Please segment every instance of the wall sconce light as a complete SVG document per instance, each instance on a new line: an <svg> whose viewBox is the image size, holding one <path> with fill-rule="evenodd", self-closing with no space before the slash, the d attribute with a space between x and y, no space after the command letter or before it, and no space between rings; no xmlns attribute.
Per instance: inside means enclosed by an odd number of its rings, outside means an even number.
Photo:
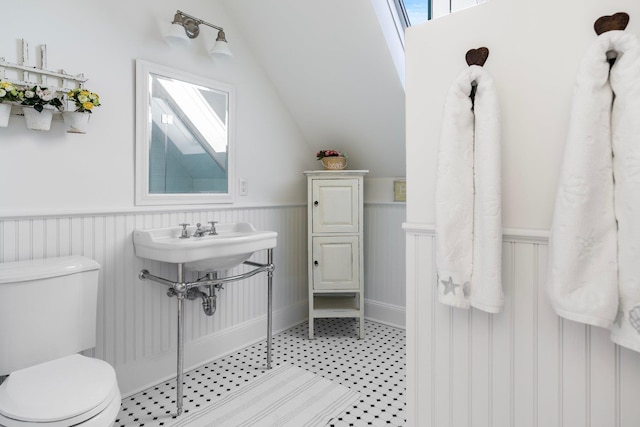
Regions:
<svg viewBox="0 0 640 427"><path fill-rule="evenodd" d="M165 41L171 45L185 47L190 44L190 39L196 38L200 33L199 25L202 24L218 30L218 34L215 43L208 52L210 56L218 55L223 56L233 56L228 46L223 28L217 26L177 10L177 11L171 24L164 35Z"/></svg>

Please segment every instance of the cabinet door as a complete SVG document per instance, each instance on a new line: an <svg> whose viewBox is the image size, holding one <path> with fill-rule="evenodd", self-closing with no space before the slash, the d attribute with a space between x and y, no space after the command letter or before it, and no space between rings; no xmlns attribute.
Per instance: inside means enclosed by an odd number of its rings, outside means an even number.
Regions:
<svg viewBox="0 0 640 427"><path fill-rule="evenodd" d="M359 280L359 240L358 236L329 236L325 237L313 237L312 250L313 286L315 290L358 290L360 285Z"/></svg>
<svg viewBox="0 0 640 427"><path fill-rule="evenodd" d="M318 179L313 181L312 196L312 204L313 232L317 233L332 232L357 233L359 229L358 218L358 208L359 204L358 195L358 179Z"/></svg>

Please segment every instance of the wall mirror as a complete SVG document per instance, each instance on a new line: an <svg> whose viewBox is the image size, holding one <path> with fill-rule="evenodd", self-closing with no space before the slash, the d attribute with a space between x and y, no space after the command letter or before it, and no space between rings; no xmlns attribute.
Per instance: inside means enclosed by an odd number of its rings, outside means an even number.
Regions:
<svg viewBox="0 0 640 427"><path fill-rule="evenodd" d="M141 60L136 60L136 205L147 205L229 203L233 201L234 163L233 125L235 96L233 87L204 77Z"/></svg>

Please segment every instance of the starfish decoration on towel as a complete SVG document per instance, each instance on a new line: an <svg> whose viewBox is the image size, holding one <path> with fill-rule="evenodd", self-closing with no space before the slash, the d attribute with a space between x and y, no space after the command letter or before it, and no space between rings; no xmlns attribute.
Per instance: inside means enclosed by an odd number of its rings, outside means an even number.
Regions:
<svg viewBox="0 0 640 427"><path fill-rule="evenodd" d="M444 285L444 295L446 295L449 293L453 293L455 296L455 288L460 286L459 284L455 284L453 281L451 276L449 276L449 280L447 281L443 280L439 281Z"/></svg>

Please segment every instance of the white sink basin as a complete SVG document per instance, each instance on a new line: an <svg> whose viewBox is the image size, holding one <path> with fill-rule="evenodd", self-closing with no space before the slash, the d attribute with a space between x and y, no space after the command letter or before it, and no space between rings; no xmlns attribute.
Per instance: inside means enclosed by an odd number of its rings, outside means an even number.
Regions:
<svg viewBox="0 0 640 427"><path fill-rule="evenodd" d="M216 224L217 235L205 235L201 237L193 237L196 226L187 227L189 238L181 238L182 227L178 227L136 230L132 233L136 256L143 258L170 263L183 263L185 268L196 271L207 272L225 270L236 266L247 260L254 252L275 247L277 242L277 233L272 231L258 231L249 223L230 223L226 224Z"/></svg>

